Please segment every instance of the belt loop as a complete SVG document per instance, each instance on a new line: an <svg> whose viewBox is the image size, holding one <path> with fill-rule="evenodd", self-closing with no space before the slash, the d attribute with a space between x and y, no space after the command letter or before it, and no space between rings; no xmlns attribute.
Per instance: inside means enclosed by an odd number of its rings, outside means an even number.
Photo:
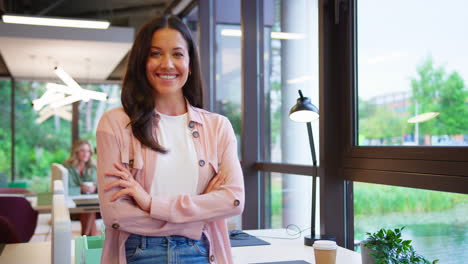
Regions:
<svg viewBox="0 0 468 264"><path fill-rule="evenodd" d="M141 244L140 248L144 250L145 248L146 250L147 244L147 237L142 235L141 238Z"/></svg>

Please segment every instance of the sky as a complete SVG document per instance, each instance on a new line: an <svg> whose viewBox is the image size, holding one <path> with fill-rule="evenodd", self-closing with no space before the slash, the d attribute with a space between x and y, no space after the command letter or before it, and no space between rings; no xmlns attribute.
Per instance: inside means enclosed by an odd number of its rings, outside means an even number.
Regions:
<svg viewBox="0 0 468 264"><path fill-rule="evenodd" d="M417 76L416 69L427 57L431 56L436 67L443 66L449 72L457 71L468 85L468 21L465 17L468 9L468 0L448 0L444 1L426 0L396 0L390 1L358 0L358 85L359 97L367 100L375 96L404 91L411 91L410 80Z"/></svg>

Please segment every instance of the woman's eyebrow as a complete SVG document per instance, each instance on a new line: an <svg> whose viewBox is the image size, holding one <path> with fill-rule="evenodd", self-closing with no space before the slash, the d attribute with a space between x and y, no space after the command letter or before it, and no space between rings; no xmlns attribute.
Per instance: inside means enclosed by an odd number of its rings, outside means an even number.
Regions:
<svg viewBox="0 0 468 264"><path fill-rule="evenodd" d="M171 50L184 50L184 48L182 47L176 47ZM152 49L156 49L161 50L162 48L155 46L151 46Z"/></svg>

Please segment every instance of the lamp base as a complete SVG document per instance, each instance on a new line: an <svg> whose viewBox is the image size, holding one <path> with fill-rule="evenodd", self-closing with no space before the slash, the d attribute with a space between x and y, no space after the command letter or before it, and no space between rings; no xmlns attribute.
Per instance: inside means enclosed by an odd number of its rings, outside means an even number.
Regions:
<svg viewBox="0 0 468 264"><path fill-rule="evenodd" d="M308 235L304 237L304 245L308 246L312 246L316 240L331 240L336 241L336 238L331 236L321 235L316 235L312 237L310 236L312 235Z"/></svg>

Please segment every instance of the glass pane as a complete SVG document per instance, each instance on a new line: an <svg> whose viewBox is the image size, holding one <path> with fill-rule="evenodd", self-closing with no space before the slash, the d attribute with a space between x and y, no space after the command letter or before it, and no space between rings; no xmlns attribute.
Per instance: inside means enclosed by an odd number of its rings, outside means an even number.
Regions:
<svg viewBox="0 0 468 264"><path fill-rule="evenodd" d="M241 60L241 40L240 35L232 34L230 32L236 32L240 34L240 25L228 25L218 24L216 27L216 73L215 75L216 93L215 111L227 117L230 121L233 127L238 140L238 151L240 154L241 117Z"/></svg>
<svg viewBox="0 0 468 264"><path fill-rule="evenodd" d="M285 228L289 225L295 225L290 228L304 230L305 234L310 234L311 220L312 190L312 177L292 174L270 173L265 173L264 177L267 179L265 203L266 217L265 223L267 228ZM319 181L317 180L316 223L315 227L317 235L319 232L319 187Z"/></svg>
<svg viewBox="0 0 468 264"><path fill-rule="evenodd" d="M357 2L358 64L358 126L357 145L377 145L468 146L468 91L465 83L468 79L468 67L466 47L468 43L468 37L465 33L468 23L464 18L468 2L451 0L441 5L441 1L429 0L424 2L399 0L383 7L384 1L361 0Z"/></svg>
<svg viewBox="0 0 468 264"><path fill-rule="evenodd" d="M366 232L375 232L381 228L398 228L406 226L403 232L403 239L411 240L416 252L431 260L440 259L439 263L450 264L464 263L468 257L468 251L464 250L468 247L468 195L401 187L364 183L354 182L354 219L355 241L364 240Z"/></svg>
<svg viewBox="0 0 468 264"><path fill-rule="evenodd" d="M289 119L289 111L296 103L299 96L298 90L302 90L305 97L309 97L314 105L319 107L318 88L318 5L317 0L285 1L277 0L274 5L269 6L273 9L264 12L274 14L271 21L265 21L265 41L264 46L265 56L265 91L266 137L265 151L266 155L265 160L277 162L300 164L312 164L308 135L305 123L297 123ZM312 121L312 128L316 150L318 155L319 121Z"/></svg>
<svg viewBox="0 0 468 264"><path fill-rule="evenodd" d="M198 43L199 38L198 25L199 24L198 21L199 14L198 9L198 2L197 5L191 10L187 16L183 18L183 20L190 29L192 34L193 39L195 43Z"/></svg>
<svg viewBox="0 0 468 264"><path fill-rule="evenodd" d="M0 149L0 187L6 187L7 182L11 180L11 115L11 81L2 79L0 79L0 101L2 102L0 105L0 145L2 146Z"/></svg>
<svg viewBox="0 0 468 264"><path fill-rule="evenodd" d="M87 102L81 101L79 109L80 116L79 123L79 130L80 138L89 140L92 144L92 146L95 146L95 132L99 121L103 113L110 109L115 108L121 106L121 101L120 97L121 91L121 84L89 84L81 86L85 89L106 93L108 97L107 101L91 100Z"/></svg>
<svg viewBox="0 0 468 264"><path fill-rule="evenodd" d="M15 170L15 181L26 181L33 192L45 192L50 190L50 166L52 162L61 163L68 157L71 144L71 105L66 106L53 110L50 115L46 113L47 109L43 108L37 111L33 109L32 101L42 96L46 90L46 83L33 81L16 81L15 86ZM59 115L61 111L70 114Z"/></svg>

